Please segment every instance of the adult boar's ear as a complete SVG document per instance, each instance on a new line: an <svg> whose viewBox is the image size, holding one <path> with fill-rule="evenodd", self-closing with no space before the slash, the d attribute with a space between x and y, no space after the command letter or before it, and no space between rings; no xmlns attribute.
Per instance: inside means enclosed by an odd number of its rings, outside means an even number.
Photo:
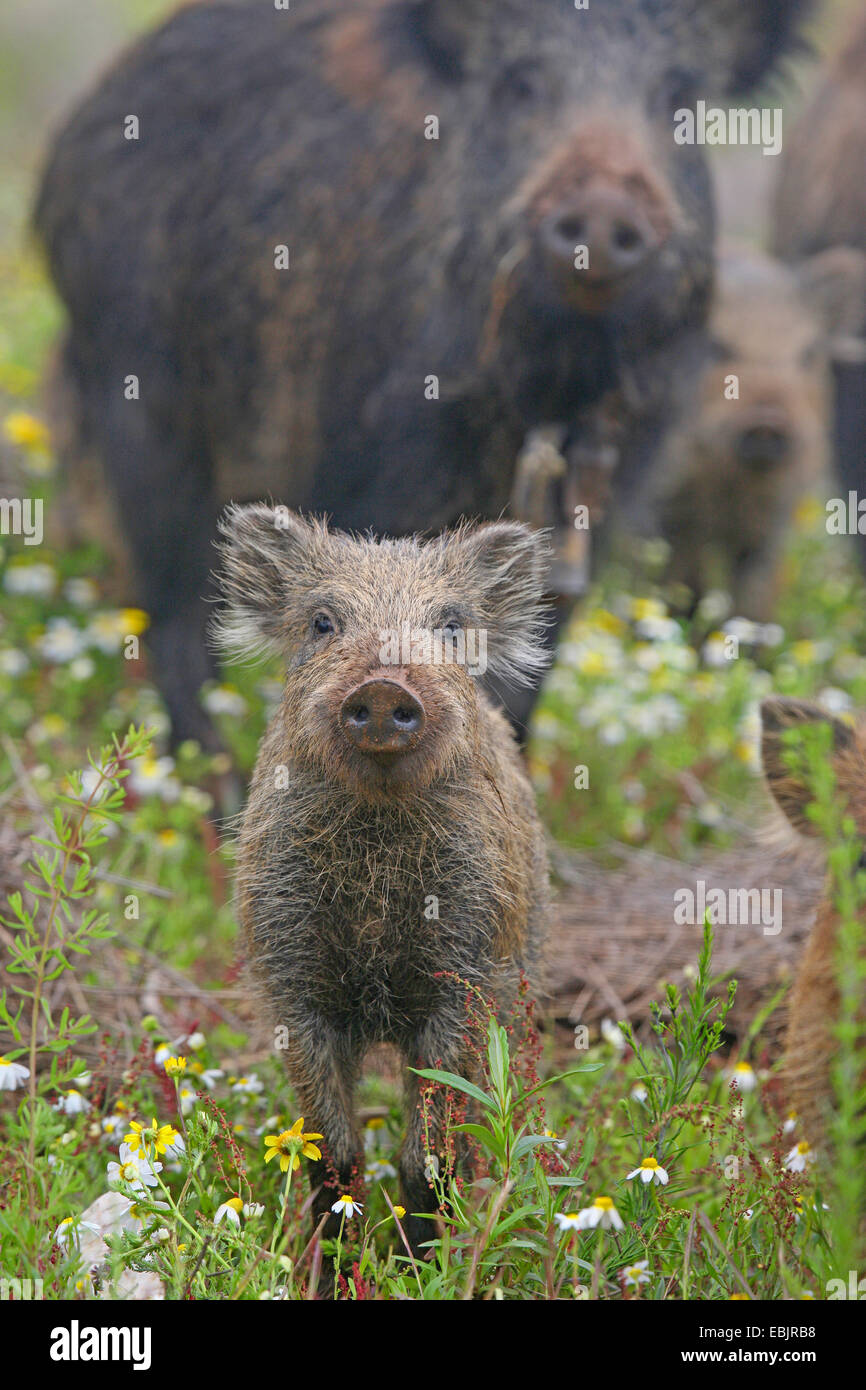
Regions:
<svg viewBox="0 0 866 1390"><path fill-rule="evenodd" d="M286 507L257 503L249 505L230 504L219 520L219 529L225 540L218 546L221 552L220 585L226 604L213 623L213 636L218 645L231 654L255 657L274 654L285 650L289 637L287 627L288 601L292 588L311 572L315 553L326 533L319 523L309 523Z"/></svg>
<svg viewBox="0 0 866 1390"><path fill-rule="evenodd" d="M448 543L448 551L459 567L459 582L479 628L487 634L487 661L490 672L519 684L531 684L534 676L543 670L550 658L542 640L546 624L544 599L549 568L550 552L546 535L517 522L498 521L460 530Z"/></svg>
<svg viewBox="0 0 866 1390"><path fill-rule="evenodd" d="M789 742L782 737L786 732L810 724L823 724L831 726L834 753L844 752L853 746L856 737L851 726L832 716L811 701L772 696L761 703L762 738L761 743L762 764L770 791L796 831L811 836L818 833L814 824L807 816L807 808L813 799L813 792L789 764L786 755Z"/></svg>
<svg viewBox="0 0 866 1390"><path fill-rule="evenodd" d="M782 58L808 48L802 36L803 29L817 7L814 0L692 0L699 25L706 16L714 31L708 38L708 67L720 74L723 92L731 96L744 95L760 84Z"/></svg>

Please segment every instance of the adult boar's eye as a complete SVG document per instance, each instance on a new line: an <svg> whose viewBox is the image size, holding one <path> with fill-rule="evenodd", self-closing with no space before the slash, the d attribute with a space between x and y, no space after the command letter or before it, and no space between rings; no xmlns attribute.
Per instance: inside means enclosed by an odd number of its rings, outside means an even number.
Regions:
<svg viewBox="0 0 866 1390"><path fill-rule="evenodd" d="M497 77L494 88L494 98L497 103L527 104L540 100L545 93L545 86L542 72L538 64L533 61L524 60L515 63L504 69Z"/></svg>
<svg viewBox="0 0 866 1390"><path fill-rule="evenodd" d="M670 112L692 107L695 101L698 84L698 73L684 68L672 68L664 77L659 90L659 104Z"/></svg>
<svg viewBox="0 0 866 1390"><path fill-rule="evenodd" d="M317 637L323 637L333 633L335 629L332 619L326 613L317 613L313 619L312 623L313 631Z"/></svg>
<svg viewBox="0 0 866 1390"><path fill-rule="evenodd" d="M456 617L451 617L442 626L442 634L451 638L455 638L461 629L461 624Z"/></svg>

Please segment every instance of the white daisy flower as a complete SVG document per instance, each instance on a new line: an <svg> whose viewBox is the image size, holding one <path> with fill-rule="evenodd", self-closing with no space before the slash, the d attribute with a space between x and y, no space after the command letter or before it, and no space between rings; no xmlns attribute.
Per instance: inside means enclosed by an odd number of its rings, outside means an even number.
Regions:
<svg viewBox="0 0 866 1390"><path fill-rule="evenodd" d="M37 597L48 597L53 594L57 581L56 571L49 565L41 563L31 564L10 564L5 573L3 583L7 592L16 595L25 595Z"/></svg>
<svg viewBox="0 0 866 1390"><path fill-rule="evenodd" d="M85 681L90 679L93 675L96 667L90 657L85 655L77 657L70 662L68 669L70 677L77 681Z"/></svg>
<svg viewBox="0 0 866 1390"><path fill-rule="evenodd" d="M181 1134L177 1132L173 1141L166 1146L165 1153L165 1157L173 1159L180 1159L185 1153L185 1142Z"/></svg>
<svg viewBox="0 0 866 1390"><path fill-rule="evenodd" d="M700 600L697 610L698 617L707 622L718 622L727 617L731 610L732 600L729 594L721 590L711 590Z"/></svg>
<svg viewBox="0 0 866 1390"><path fill-rule="evenodd" d="M630 1095L632 1099L641 1104L645 1103L648 1097L647 1089L642 1083L637 1083L631 1087Z"/></svg>
<svg viewBox="0 0 866 1390"><path fill-rule="evenodd" d="M816 1155L807 1141L801 1141L790 1151L785 1160L785 1168L793 1172L801 1172L806 1170L807 1166L813 1163Z"/></svg>
<svg viewBox="0 0 866 1390"><path fill-rule="evenodd" d="M611 1020L606 1018L601 1022L600 1029L603 1039L618 1051L622 1051L626 1046L626 1037L616 1023Z"/></svg>
<svg viewBox="0 0 866 1390"><path fill-rule="evenodd" d="M644 1184L656 1183L660 1185L666 1185L670 1178L665 1168L663 1168L653 1156L648 1156L642 1160L640 1165L627 1175L627 1179L631 1180L639 1176Z"/></svg>
<svg viewBox="0 0 866 1390"><path fill-rule="evenodd" d="M46 626L46 631L37 641L38 650L45 659L55 664L66 664L81 655L86 645L84 635L78 627L66 618L50 618Z"/></svg>
<svg viewBox="0 0 866 1390"><path fill-rule="evenodd" d="M5 1090L13 1091L30 1078L30 1071L27 1067L15 1062L7 1060L4 1056L0 1056L0 1091Z"/></svg>
<svg viewBox="0 0 866 1390"><path fill-rule="evenodd" d="M95 585L88 578L70 578L64 586L63 591L67 600L75 606L84 608L92 606L98 598L98 591Z"/></svg>
<svg viewBox="0 0 866 1390"><path fill-rule="evenodd" d="M724 1074L743 1092L750 1092L756 1089L758 1081L755 1071L748 1062L741 1061Z"/></svg>
<svg viewBox="0 0 866 1390"><path fill-rule="evenodd" d="M182 1116L186 1116L191 1113L195 1105L197 1098L196 1091L188 1086L181 1086L178 1091L178 1097L180 1104Z"/></svg>
<svg viewBox="0 0 866 1390"><path fill-rule="evenodd" d="M147 757L136 760L127 784L139 797L158 796L167 801L176 800L180 793L180 786L173 774L175 767L174 759L168 756L157 758Z"/></svg>
<svg viewBox="0 0 866 1390"><path fill-rule="evenodd" d="M721 668L727 665L729 661L727 639L720 633L713 633L707 640L701 648L701 657L705 665L712 668Z"/></svg>
<svg viewBox="0 0 866 1390"><path fill-rule="evenodd" d="M103 1234L99 1226L91 1222L85 1221L78 1217L68 1217L63 1219L55 1231L54 1240L58 1246L64 1247L71 1244L77 1247L79 1243L81 1234L84 1230L97 1235Z"/></svg>
<svg viewBox="0 0 866 1390"><path fill-rule="evenodd" d="M379 1182L386 1178L396 1178L397 1174L396 1170L393 1165L384 1159L375 1158L370 1161L365 1169L365 1180L368 1182Z"/></svg>
<svg viewBox="0 0 866 1390"><path fill-rule="evenodd" d="M352 1217L357 1212L362 1212L362 1208L361 1204L348 1195L343 1194L332 1206L331 1211L337 1214L344 1214L347 1219Z"/></svg>
<svg viewBox="0 0 866 1390"><path fill-rule="evenodd" d="M207 712L213 715L224 715L241 717L247 712L248 704L244 697L232 686L224 685L212 689L202 697L202 703Z"/></svg>
<svg viewBox="0 0 866 1390"><path fill-rule="evenodd" d="M762 645L774 647L778 646L783 642L785 634L783 627L776 623L768 623L761 626L759 641Z"/></svg>
<svg viewBox="0 0 866 1390"><path fill-rule="evenodd" d="M568 1213L562 1213L556 1212L553 1218L561 1231L574 1230L579 1230L583 1228L580 1218L580 1212Z"/></svg>
<svg viewBox="0 0 866 1390"><path fill-rule="evenodd" d="M260 1094L264 1089L264 1084L258 1079L256 1074L252 1073L251 1075L234 1079L231 1085L231 1092L238 1094Z"/></svg>
<svg viewBox="0 0 866 1390"><path fill-rule="evenodd" d="M737 641L745 645L755 645L760 641L761 629L759 625L750 619L738 616L734 616L725 622L722 629L725 635L734 637Z"/></svg>
<svg viewBox="0 0 866 1390"><path fill-rule="evenodd" d="M632 1287L638 1287L642 1284L649 1283L651 1279L648 1269L649 1260L645 1259L637 1262L621 1271L626 1285Z"/></svg>
<svg viewBox="0 0 866 1390"><path fill-rule="evenodd" d="M98 770L92 767L87 767L77 773L81 798L88 801L93 800L95 804L104 798L111 790L110 784L103 778Z"/></svg>
<svg viewBox="0 0 866 1390"><path fill-rule="evenodd" d="M624 1224L612 1200L606 1196L600 1196L595 1199L591 1206L580 1210L577 1215L576 1227L581 1230L599 1228L620 1230L624 1228Z"/></svg>
<svg viewBox="0 0 866 1390"><path fill-rule="evenodd" d="M544 1137L552 1141L551 1147L560 1152L564 1152L567 1146L567 1142L559 1138L558 1134L554 1131L550 1129L545 1129L544 1133Z"/></svg>
<svg viewBox="0 0 866 1390"><path fill-rule="evenodd" d="M243 1214L246 1219L252 1219L260 1217L264 1214L265 1208L263 1204L259 1203L248 1203L243 1205Z"/></svg>
<svg viewBox="0 0 866 1390"><path fill-rule="evenodd" d="M209 1069L204 1069L199 1073L195 1073L196 1077L206 1089L213 1090L217 1081L225 1075L221 1069L211 1068Z"/></svg>
<svg viewBox="0 0 866 1390"><path fill-rule="evenodd" d="M90 1103L76 1088L70 1088L64 1092L52 1108L68 1115L84 1113L90 1108Z"/></svg>
<svg viewBox="0 0 866 1390"><path fill-rule="evenodd" d="M843 714L852 710L853 703L850 696L844 691L835 687L825 687L817 693L817 701L831 714Z"/></svg>
<svg viewBox="0 0 866 1390"><path fill-rule="evenodd" d="M144 1193L145 1189L159 1186L156 1174L162 1170L163 1165L157 1161L151 1162L139 1151L134 1153L126 1142L120 1144L119 1155L119 1163L113 1161L108 1164L108 1179L110 1188L122 1183L136 1191Z"/></svg>
<svg viewBox="0 0 866 1390"><path fill-rule="evenodd" d="M240 1214L245 1209L241 1198L234 1197L229 1199L218 1207L214 1217L214 1225L218 1225L225 1220L228 1224L240 1227Z"/></svg>
<svg viewBox="0 0 866 1390"><path fill-rule="evenodd" d="M790 1134L796 1129L798 1121L798 1116L796 1110L790 1110L787 1115L782 1128L783 1134Z"/></svg>
<svg viewBox="0 0 866 1390"><path fill-rule="evenodd" d="M15 648L11 648L0 652L0 673L14 678L24 673L30 667L30 662L25 653Z"/></svg>

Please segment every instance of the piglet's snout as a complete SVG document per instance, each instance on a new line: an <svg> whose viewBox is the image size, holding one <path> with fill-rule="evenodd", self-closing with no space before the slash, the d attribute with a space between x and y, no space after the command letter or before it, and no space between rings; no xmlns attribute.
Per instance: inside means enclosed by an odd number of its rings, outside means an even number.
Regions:
<svg viewBox="0 0 866 1390"><path fill-rule="evenodd" d="M387 759L407 753L416 747L423 736L426 723L425 711L421 700L408 684L389 678L371 678L354 687L345 697L340 710L340 725L346 739L361 752L370 756Z"/></svg>

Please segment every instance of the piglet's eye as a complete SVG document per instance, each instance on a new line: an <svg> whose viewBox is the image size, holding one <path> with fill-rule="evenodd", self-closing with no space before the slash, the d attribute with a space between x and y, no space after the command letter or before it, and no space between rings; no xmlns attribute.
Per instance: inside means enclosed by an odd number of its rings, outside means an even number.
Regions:
<svg viewBox="0 0 866 1390"><path fill-rule="evenodd" d="M319 637L325 636L334 632L334 624L331 618L325 613L318 613L313 619L312 625L315 635Z"/></svg>
<svg viewBox="0 0 866 1390"><path fill-rule="evenodd" d="M452 637L456 637L462 627L457 618L449 618L442 626L443 634Z"/></svg>

